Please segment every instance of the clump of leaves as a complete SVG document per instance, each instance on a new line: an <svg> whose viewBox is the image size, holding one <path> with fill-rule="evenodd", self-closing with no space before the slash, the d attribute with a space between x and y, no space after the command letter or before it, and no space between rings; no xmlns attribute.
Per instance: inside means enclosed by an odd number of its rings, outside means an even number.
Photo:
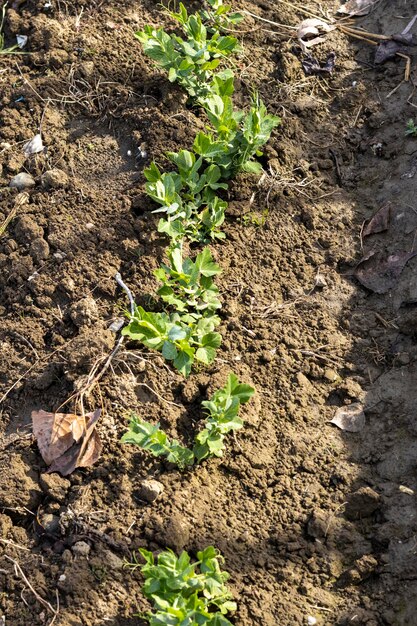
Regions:
<svg viewBox="0 0 417 626"><path fill-rule="evenodd" d="M174 34L169 34L161 28L155 29L148 25L141 31L137 32L136 36L142 44L145 53L155 61L157 65L167 71L170 82L177 82L194 98L202 97L210 92L211 80L213 73L218 67L222 59L239 50L239 45L237 39L228 35L222 36L219 31L209 32L204 24L200 13L189 15L184 5L180 3L178 13L169 12L171 16L179 22L187 38L184 39Z"/></svg>
<svg viewBox="0 0 417 626"><path fill-rule="evenodd" d="M153 425L141 419L134 414L131 419L129 431L121 438L122 443L129 443L134 444L145 450L150 451L155 457L164 456L170 462L175 464L181 469L185 469L186 466L194 464L194 455L192 451L185 447L180 445L178 441L174 440L170 441L165 432L160 429L160 424Z"/></svg>
<svg viewBox="0 0 417 626"><path fill-rule="evenodd" d="M236 375L231 372L225 386L215 392L210 400L202 402L202 406L208 413L205 423L205 428L196 435L193 450L182 446L175 440L171 442L158 424L154 425L141 419L137 416L132 416L129 431L122 437L122 442L134 444L145 450L149 451L156 457L164 457L170 462L174 463L182 470L191 465L213 456L222 457L225 446L225 438L228 433L242 428L244 422L238 416L240 405L248 402L254 392L254 388L249 385L240 383Z"/></svg>
<svg viewBox="0 0 417 626"><path fill-rule="evenodd" d="M197 553L197 561L192 563L189 555L184 550L178 558L174 552L168 549L162 552L155 558L152 553L144 549L138 550L145 560L145 565L141 565L136 561L129 565L134 568L139 567L145 579L143 590L144 595L153 603L153 610L141 616L152 626L232 626L230 621L224 616L230 612L236 610L236 603L232 601L232 595L226 585L229 575L226 571L222 571L221 564L224 559L215 548L211 546Z"/></svg>
<svg viewBox="0 0 417 626"><path fill-rule="evenodd" d="M254 226L258 228L265 226L269 213L269 209L267 208L260 212L250 211L242 215L240 221L246 226Z"/></svg>
<svg viewBox="0 0 417 626"><path fill-rule="evenodd" d="M207 9L200 10L200 15L202 19L207 25L208 29L214 28L218 30L229 29L233 28L239 24L243 19L243 14L236 12L231 14L231 5L227 5L223 4L223 0L207 0Z"/></svg>
<svg viewBox="0 0 417 626"><path fill-rule="evenodd" d="M248 402L255 390L249 385L240 383L236 375L231 373L228 378L226 385L215 393L210 400L202 402L202 406L207 410L208 415L205 428L196 437L196 443L193 449L194 454L198 462L208 457L213 456L221 457L223 454L225 436L230 432L242 428L244 422L238 416L240 405Z"/></svg>
<svg viewBox="0 0 417 626"><path fill-rule="evenodd" d="M405 135L407 136L411 136L416 137L417 135L417 126L414 121L413 119L409 119L407 123L406 128Z"/></svg>
<svg viewBox="0 0 417 626"><path fill-rule="evenodd" d="M207 365L215 359L216 349L221 345L221 335L213 330L217 324L216 318L200 318L196 322L181 318L178 313L168 314L164 312L148 312L138 305L130 317L129 324L123 329L122 334L140 342L147 347L161 352L165 359L172 362L175 367L186 377L190 374L193 363L197 361Z"/></svg>
<svg viewBox="0 0 417 626"><path fill-rule="evenodd" d="M210 250L206 247L195 259L183 258L182 247L178 246L168 250L169 265L163 264L155 273L162 283L158 293L163 301L174 310L170 313L164 312L149 312L139 305L134 308L133 314L129 314L130 322L123 330L123 334L142 343L147 347L161 352L165 359L172 361L174 366L185 376L189 376L194 360L208 365L215 359L216 350L221 344L221 335L214 329L221 323L216 311L222 306L218 297L218 289L214 283L214 277L221 271L219 266L213 262Z"/></svg>
<svg viewBox="0 0 417 626"><path fill-rule="evenodd" d="M204 248L202 252L197 255L194 261L189 258L183 259L182 249L179 245L168 252L169 265L163 264L155 273L156 277L164 284L157 292L165 303L173 307L177 312L189 314L186 319L183 315L182 320L194 321L202 317L212 317L221 306L218 287L214 283L214 277L222 271L214 262L209 248ZM219 323L217 316L213 321Z"/></svg>
<svg viewBox="0 0 417 626"><path fill-rule="evenodd" d="M254 94L250 108L248 112L233 109L232 95L234 90L233 76L216 76L213 83L216 91L200 101L215 132L198 133L192 149L205 160L210 163L215 162L220 169L222 179L229 179L241 171L260 173L262 165L253 158L262 156L260 149L269 139L273 129L280 124L280 118L269 114L258 94Z"/></svg>
<svg viewBox="0 0 417 626"><path fill-rule="evenodd" d="M192 241L205 242L211 239L221 239L225 237L220 228L224 221L227 203L219 198L215 193L221 189L227 189L227 185L221 181L221 170L216 164L203 165L203 159L186 150L182 150L177 153L171 152L166 156L177 166L177 171L161 173L156 164L152 163L150 167L143 171L147 180L146 187L146 192L154 201L162 206L154 212L164 212L167 216L161 219L158 225L158 231L167 234L174 242L186 236Z"/></svg>

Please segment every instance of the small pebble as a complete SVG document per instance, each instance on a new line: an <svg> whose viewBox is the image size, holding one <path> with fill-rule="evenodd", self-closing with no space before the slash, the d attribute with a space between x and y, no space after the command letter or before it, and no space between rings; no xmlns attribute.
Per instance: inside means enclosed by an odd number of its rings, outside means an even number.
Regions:
<svg viewBox="0 0 417 626"><path fill-rule="evenodd" d="M317 624L317 620L316 618L312 616L308 616L307 618L307 622L308 626L315 626Z"/></svg>
<svg viewBox="0 0 417 626"><path fill-rule="evenodd" d="M25 172L21 172L12 178L10 183L10 187L18 188L20 192L31 187L35 186L35 181L31 175Z"/></svg>
<svg viewBox="0 0 417 626"><path fill-rule="evenodd" d="M159 495L163 492L164 488L163 484L157 481L152 479L148 479L141 482L139 489L139 498L147 502L151 503L155 501Z"/></svg>
<svg viewBox="0 0 417 626"><path fill-rule="evenodd" d="M91 549L90 545L86 542L84 541L80 541L75 543L72 547L72 552L77 556L86 557L90 554Z"/></svg>
<svg viewBox="0 0 417 626"><path fill-rule="evenodd" d="M52 169L47 171L42 175L41 180L43 186L48 189L55 189L64 188L68 186L69 180L68 175L63 171L59 169Z"/></svg>
<svg viewBox="0 0 417 626"><path fill-rule="evenodd" d="M324 378L331 382L333 382L337 380L338 379L338 375L337 373L334 369L330 368L326 368L324 374Z"/></svg>
<svg viewBox="0 0 417 626"><path fill-rule="evenodd" d="M108 326L109 330L115 333L117 333L124 325L126 320L124 319L126 318L119 318L117 319Z"/></svg>

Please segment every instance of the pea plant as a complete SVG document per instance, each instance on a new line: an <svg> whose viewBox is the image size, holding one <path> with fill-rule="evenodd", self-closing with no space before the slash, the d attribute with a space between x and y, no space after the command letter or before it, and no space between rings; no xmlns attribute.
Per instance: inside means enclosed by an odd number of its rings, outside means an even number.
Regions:
<svg viewBox="0 0 417 626"><path fill-rule="evenodd" d="M163 264L155 273L156 277L162 282L162 287L158 290L158 294L164 302L172 307L178 312L184 314L181 319L192 322L202 317L210 317L216 325L221 321L215 316L215 311L221 308L218 288L214 283L214 277L220 273L221 269L213 260L209 248L204 248L202 252L197 255L194 261L189 258L183 259L182 248L176 247L168 252L169 265Z"/></svg>
<svg viewBox="0 0 417 626"><path fill-rule="evenodd" d="M129 314L129 322L122 332L133 340L137 340L147 347L161 352L165 359L172 362L175 368L187 378L195 361L208 365L214 360L217 348L221 345L221 335L215 331L221 320L215 313L221 306L218 296L218 288L213 284L214 276L220 273L220 267L214 263L209 249L207 248L197 255L194 261L188 258L184 259L181 247L177 247L168 252L169 265L162 265L155 273L163 284L158 292L161 298L169 307L175 309L171 312L150 312L139 306L135 306L132 314Z"/></svg>
<svg viewBox="0 0 417 626"><path fill-rule="evenodd" d="M260 149L269 139L273 129L280 124L280 118L269 114L258 94L253 95L250 108L247 113L234 109L232 96L234 89L233 82L230 78L216 77L214 84L216 93L212 93L200 101L215 132L198 133L193 146L194 151L207 162L211 163L215 162L220 169L222 179L229 179L241 171L260 173L262 168L260 163L254 160L255 156L262 156Z"/></svg>
<svg viewBox="0 0 417 626"><path fill-rule="evenodd" d="M221 170L216 164L203 165L203 159L186 150L182 150L178 153L170 152L167 156L176 167L178 171L162 173L154 162L143 172L147 180L146 187L147 195L162 206L154 213L165 213L165 217L160 219L157 231L167 234L174 243L186 237L192 241L203 243L211 240L225 238L224 233L219 229L224 222L227 203L219 198L216 194L219 189L227 190L227 185L221 181Z"/></svg>
<svg viewBox="0 0 417 626"><path fill-rule="evenodd" d="M222 457L225 446L225 439L227 434L243 427L243 421L238 415L241 404L248 402L254 392L254 388L249 385L240 383L235 374L231 373L225 386L215 392L210 400L202 402L202 406L207 412L204 429L196 435L194 445L192 449L180 445L176 440L170 441L158 423L154 425L133 414L128 432L122 438L121 442L134 444L150 452L156 457L165 457L168 461L177 465L180 470L211 457Z"/></svg>
<svg viewBox="0 0 417 626"><path fill-rule="evenodd" d="M152 552L142 549L138 550L146 562L141 565L136 558L129 566L133 569L140 568L145 580L143 590L144 595L153 603L153 609L141 616L152 626L232 626L231 622L224 616L237 608L226 585L229 574L220 567L224 559L214 547L209 546L204 550L197 553L197 561L192 563L190 557L184 550L178 558L175 553L169 549L162 552L155 558Z"/></svg>
<svg viewBox="0 0 417 626"><path fill-rule="evenodd" d="M212 456L222 457L225 445L224 441L227 434L243 427L243 421L238 415L240 409L240 405L247 403L254 393L254 388L249 385L240 383L235 374L231 373L228 378L226 386L216 391L210 400L202 402L202 407L207 411L208 415L205 421L205 427L196 437L196 441L193 450L197 462Z"/></svg>
<svg viewBox="0 0 417 626"><path fill-rule="evenodd" d="M131 419L129 431L120 439L124 443L129 443L134 444L145 450L150 452L156 457L165 457L167 461L178 466L179 469L183 470L188 466L194 464L194 455L192 450L180 445L177 440L170 440L164 431L160 429L160 423L154 425L139 418L135 414Z"/></svg>
<svg viewBox="0 0 417 626"><path fill-rule="evenodd" d="M206 23L208 30L215 29L220 31L224 29L232 29L238 25L243 19L243 15L238 12L231 13L231 5L223 5L223 0L207 0L207 9L204 9L199 12L204 23Z"/></svg>
<svg viewBox="0 0 417 626"><path fill-rule="evenodd" d="M198 13L189 15L184 5L180 3L178 13L167 11L170 15L180 23L187 39L168 33L162 28L155 29L148 25L141 31L137 32L136 36L142 44L144 51L158 66L167 71L170 82L178 82L188 93L193 98L198 98L210 93L212 74L218 67L222 59L239 50L239 45L237 39L228 35L223 36L217 29L209 29L204 25L202 15ZM219 5L212 16L219 21L222 8Z"/></svg>
<svg viewBox="0 0 417 626"><path fill-rule="evenodd" d="M159 351L166 360L171 361L176 369L187 378L195 361L207 365L213 362L217 349L221 343L221 335L214 331L217 320L203 317L194 322L183 319L179 313L168 314L164 312L147 312L140 306L136 306L133 314L130 318L129 324L123 329L122 333L132 339L140 342L146 347Z"/></svg>

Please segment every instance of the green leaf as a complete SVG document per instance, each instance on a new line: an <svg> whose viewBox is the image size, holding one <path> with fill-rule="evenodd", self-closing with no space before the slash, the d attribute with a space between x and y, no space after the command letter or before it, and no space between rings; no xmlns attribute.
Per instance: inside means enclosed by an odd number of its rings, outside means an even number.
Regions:
<svg viewBox="0 0 417 626"><path fill-rule="evenodd" d="M175 342L175 341L179 341L186 338L187 337L187 333L185 329L178 325L174 325L170 330L168 333L168 337L170 341Z"/></svg>
<svg viewBox="0 0 417 626"><path fill-rule="evenodd" d="M208 346L209 347L202 347L198 348L195 354L195 359L205 364L210 364L214 361L216 353L216 349Z"/></svg>
<svg viewBox="0 0 417 626"><path fill-rule="evenodd" d="M162 347L162 354L166 360L172 360L176 359L178 355L178 351L174 344L169 341L165 341Z"/></svg>
<svg viewBox="0 0 417 626"><path fill-rule="evenodd" d="M193 360L191 356L184 351L178 351L178 355L174 361L174 365L178 370L178 371L184 375L184 377L188 377L191 371L192 364Z"/></svg>

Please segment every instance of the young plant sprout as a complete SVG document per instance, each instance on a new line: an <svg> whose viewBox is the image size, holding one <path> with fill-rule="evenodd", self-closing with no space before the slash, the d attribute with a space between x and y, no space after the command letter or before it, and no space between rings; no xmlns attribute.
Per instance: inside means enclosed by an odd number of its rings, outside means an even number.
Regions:
<svg viewBox="0 0 417 626"><path fill-rule="evenodd" d="M178 13L169 12L170 15L180 23L187 39L182 38L174 34L169 34L161 28L155 29L148 25L135 35L143 45L144 52L155 61L157 65L166 71L170 82L178 82L188 93L193 98L198 98L210 93L212 75L218 67L222 59L239 50L238 40L230 35L222 36L217 30L210 33L204 24L200 13L189 15L184 5L180 3Z"/></svg>
<svg viewBox="0 0 417 626"><path fill-rule="evenodd" d="M409 119L407 123L406 128L405 135L408 136L413 136L413 137L417 136L417 126L415 123L413 119Z"/></svg>
<svg viewBox="0 0 417 626"><path fill-rule="evenodd" d="M240 383L235 374L231 373L225 386L214 393L210 400L202 402L202 406L207 412L204 429L196 435L193 449L183 447L176 440L170 441L160 426L151 424L134 415L132 416L129 430L122 438L122 443L132 443L150 452L156 457L165 457L168 461L177 465L181 471L188 466L214 456L219 457L223 456L226 435L243 427L243 421L238 415L241 404L248 402L254 392L254 388L249 385Z"/></svg>
<svg viewBox="0 0 417 626"><path fill-rule="evenodd" d="M155 558L152 552L142 549L138 550L146 562L142 565L136 559L128 565L133 569L140 568L145 580L143 593L153 604L153 609L140 616L152 626L232 626L231 622L224 616L237 609L236 603L232 601L232 595L225 584L229 577L227 572L221 570L222 556L215 548L211 546L197 553L197 561L192 563L189 555L184 550L178 558L172 550L164 550Z"/></svg>
<svg viewBox="0 0 417 626"><path fill-rule="evenodd" d="M168 314L164 312L147 312L141 307L137 305L128 325L123 329L122 334L140 342L147 347L161 352L165 359L172 362L175 368L187 378L195 361L208 365L214 360L217 348L221 345L221 335L213 330L217 324L214 318L201 318L194 322L189 321L188 318L183 319L179 313Z"/></svg>
<svg viewBox="0 0 417 626"><path fill-rule="evenodd" d="M159 221L158 231L166 234L175 242L185 237L192 241L205 242L215 239L221 239L226 236L219 230L224 221L227 203L219 198L215 193L221 189L227 189L227 185L220 180L221 176L220 168L216 164L203 165L203 159L186 150L182 150L178 153L171 152L167 155L177 168L177 172L161 173L156 164L152 163L144 172L147 181L146 186L146 191L150 198L162 206L154 213L165 213L165 217Z"/></svg>

